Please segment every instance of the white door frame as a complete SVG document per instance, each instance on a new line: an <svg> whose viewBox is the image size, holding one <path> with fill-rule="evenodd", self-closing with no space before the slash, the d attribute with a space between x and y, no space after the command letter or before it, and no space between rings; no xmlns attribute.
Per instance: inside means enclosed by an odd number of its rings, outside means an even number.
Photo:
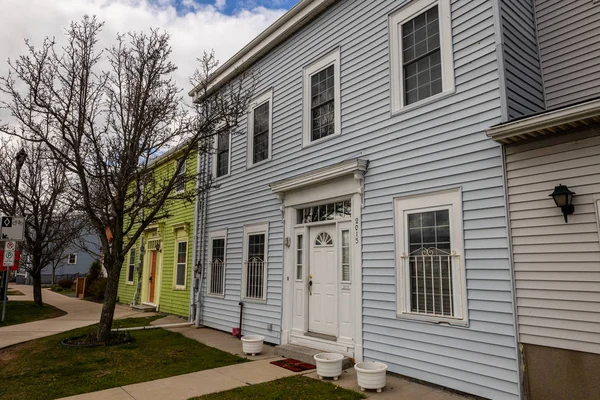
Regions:
<svg viewBox="0 0 600 400"><path fill-rule="evenodd" d="M291 343L324 350L336 351L352 357L357 361L363 361L362 306L362 286L361 219L363 200L363 185L367 162L363 160L351 160L326 169L320 170L319 175L312 173L311 184L306 183L308 179L305 175L271 185L272 190L276 193L282 202L284 221L284 270L281 344ZM308 270L306 260L303 269L303 279L300 283L296 279L295 242L297 233L304 229L305 254L309 248L307 239L310 225L297 225L297 210L309 205L324 204L345 199L351 200L352 208L351 219L339 221L350 223L351 282L340 286L352 292L348 304L348 319L352 322L346 327L349 333L345 335L339 334L335 342L304 335L308 326L308 315L303 311L308 309L308 297L295 289L303 286L306 291ZM294 309L298 297L304 299L304 309ZM298 317L302 317L306 321L302 330L298 329ZM341 308L338 306L338 326L340 319ZM337 175L333 169L341 170L340 165L345 166ZM337 221L329 221L322 224L332 223ZM338 296L338 305L342 296ZM338 225L337 231L340 238ZM295 311L300 311L301 316ZM320 179L321 173L324 178Z"/></svg>

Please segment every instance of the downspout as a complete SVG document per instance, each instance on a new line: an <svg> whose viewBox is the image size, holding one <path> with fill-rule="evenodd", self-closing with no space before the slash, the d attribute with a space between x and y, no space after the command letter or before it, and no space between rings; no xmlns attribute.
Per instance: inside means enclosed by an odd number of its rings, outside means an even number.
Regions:
<svg viewBox="0 0 600 400"><path fill-rule="evenodd" d="M137 305L138 301L141 291L143 263L145 247L144 249L144 234L140 235L140 245L138 257L139 259L137 265L137 282L136 286L133 300L132 305ZM140 213L142 221L144 218L144 208L142 208ZM143 202L143 198L144 190L142 185L141 196Z"/></svg>
<svg viewBox="0 0 600 400"><path fill-rule="evenodd" d="M202 288L206 253L205 251L205 237L207 206L208 196L208 192L205 187L202 192L202 200L200 205L201 211L199 223L201 227L200 230L198 250L199 256L196 265L196 274L199 278L195 281L197 286L196 296L195 319L195 324L197 327L201 326L202 304ZM201 166L202 170L200 176L203 182L206 182L206 177L209 172L208 164L209 159L206 153L202 151L202 159Z"/></svg>
<svg viewBox="0 0 600 400"><path fill-rule="evenodd" d="M193 279L193 287L190 293L190 297L189 322L195 322L197 306L195 300L195 294L198 289L198 285L196 280L198 253L198 230L199 232L198 221L200 212L199 208L201 203L197 195L195 197L195 207L194 212L193 233L194 231L192 246L193 246L192 253L193 254L192 261L193 274L192 272ZM199 151L196 151L197 157L196 175L200 175L200 156ZM196 195L197 193L200 186L200 176L196 179Z"/></svg>

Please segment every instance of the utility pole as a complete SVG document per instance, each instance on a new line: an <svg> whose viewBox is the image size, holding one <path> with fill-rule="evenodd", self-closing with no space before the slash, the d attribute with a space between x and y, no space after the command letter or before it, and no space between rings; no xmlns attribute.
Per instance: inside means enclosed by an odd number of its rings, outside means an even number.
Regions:
<svg viewBox="0 0 600 400"><path fill-rule="evenodd" d="M15 191L13 195L12 212L12 216L14 217L16 213L17 209L17 203L19 192L20 178L21 170L27 158L27 154L23 148L17 153L15 158L16 164L16 172ZM7 267L5 274L4 284L3 291L3 305L2 310L1 321L4 322L5 320L6 305L8 300L7 298L9 278L10 272L10 267Z"/></svg>

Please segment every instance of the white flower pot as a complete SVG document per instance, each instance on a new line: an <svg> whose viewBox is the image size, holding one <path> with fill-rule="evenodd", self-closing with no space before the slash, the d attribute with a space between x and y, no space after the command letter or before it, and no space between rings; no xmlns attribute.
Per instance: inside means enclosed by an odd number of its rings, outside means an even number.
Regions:
<svg viewBox="0 0 600 400"><path fill-rule="evenodd" d="M334 353L320 353L313 356L316 363L317 374L321 380L324 377L333 378L334 380L338 380L338 378L342 373L342 365L344 356L340 354Z"/></svg>
<svg viewBox="0 0 600 400"><path fill-rule="evenodd" d="M254 356L262 351L264 339L264 337L259 335L246 335L241 338L243 351L246 354L250 354Z"/></svg>
<svg viewBox="0 0 600 400"><path fill-rule="evenodd" d="M362 391L366 389L376 389L379 393L386 385L386 375L387 365L379 362L362 362L355 365L355 369L357 372L357 376L358 384Z"/></svg>

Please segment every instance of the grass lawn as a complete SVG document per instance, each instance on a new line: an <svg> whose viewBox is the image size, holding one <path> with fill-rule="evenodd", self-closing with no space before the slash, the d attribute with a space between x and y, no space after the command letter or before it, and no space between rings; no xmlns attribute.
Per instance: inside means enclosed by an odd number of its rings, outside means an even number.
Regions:
<svg viewBox="0 0 600 400"><path fill-rule="evenodd" d="M82 335L95 330L95 326L90 326L21 344L0 350L0 382L10 383L0 385L0 399L29 399L33 400L52 399L141 382L244 362L244 359L207 346L180 334L160 329L131 332L134 339L132 343L114 346L90 348L69 348L61 346L60 341L66 338ZM142 326L161 316L115 321L115 327Z"/></svg>
<svg viewBox="0 0 600 400"><path fill-rule="evenodd" d="M7 295L12 296L19 295L23 295L25 294L21 292L18 290L10 289L8 290L7 291Z"/></svg>
<svg viewBox="0 0 600 400"><path fill-rule="evenodd" d="M6 307L6 317L4 323L0 322L0 327L19 324L46 319L59 317L67 314L66 312L50 305L46 304L42 307L35 305L33 301L19 301L9 300Z"/></svg>
<svg viewBox="0 0 600 400"><path fill-rule="evenodd" d="M260 384L241 387L227 391L216 393L194 398L189 400L283 400L311 399L312 400L356 400L366 398L360 393L341 388L331 383L321 381L303 376L294 376Z"/></svg>

